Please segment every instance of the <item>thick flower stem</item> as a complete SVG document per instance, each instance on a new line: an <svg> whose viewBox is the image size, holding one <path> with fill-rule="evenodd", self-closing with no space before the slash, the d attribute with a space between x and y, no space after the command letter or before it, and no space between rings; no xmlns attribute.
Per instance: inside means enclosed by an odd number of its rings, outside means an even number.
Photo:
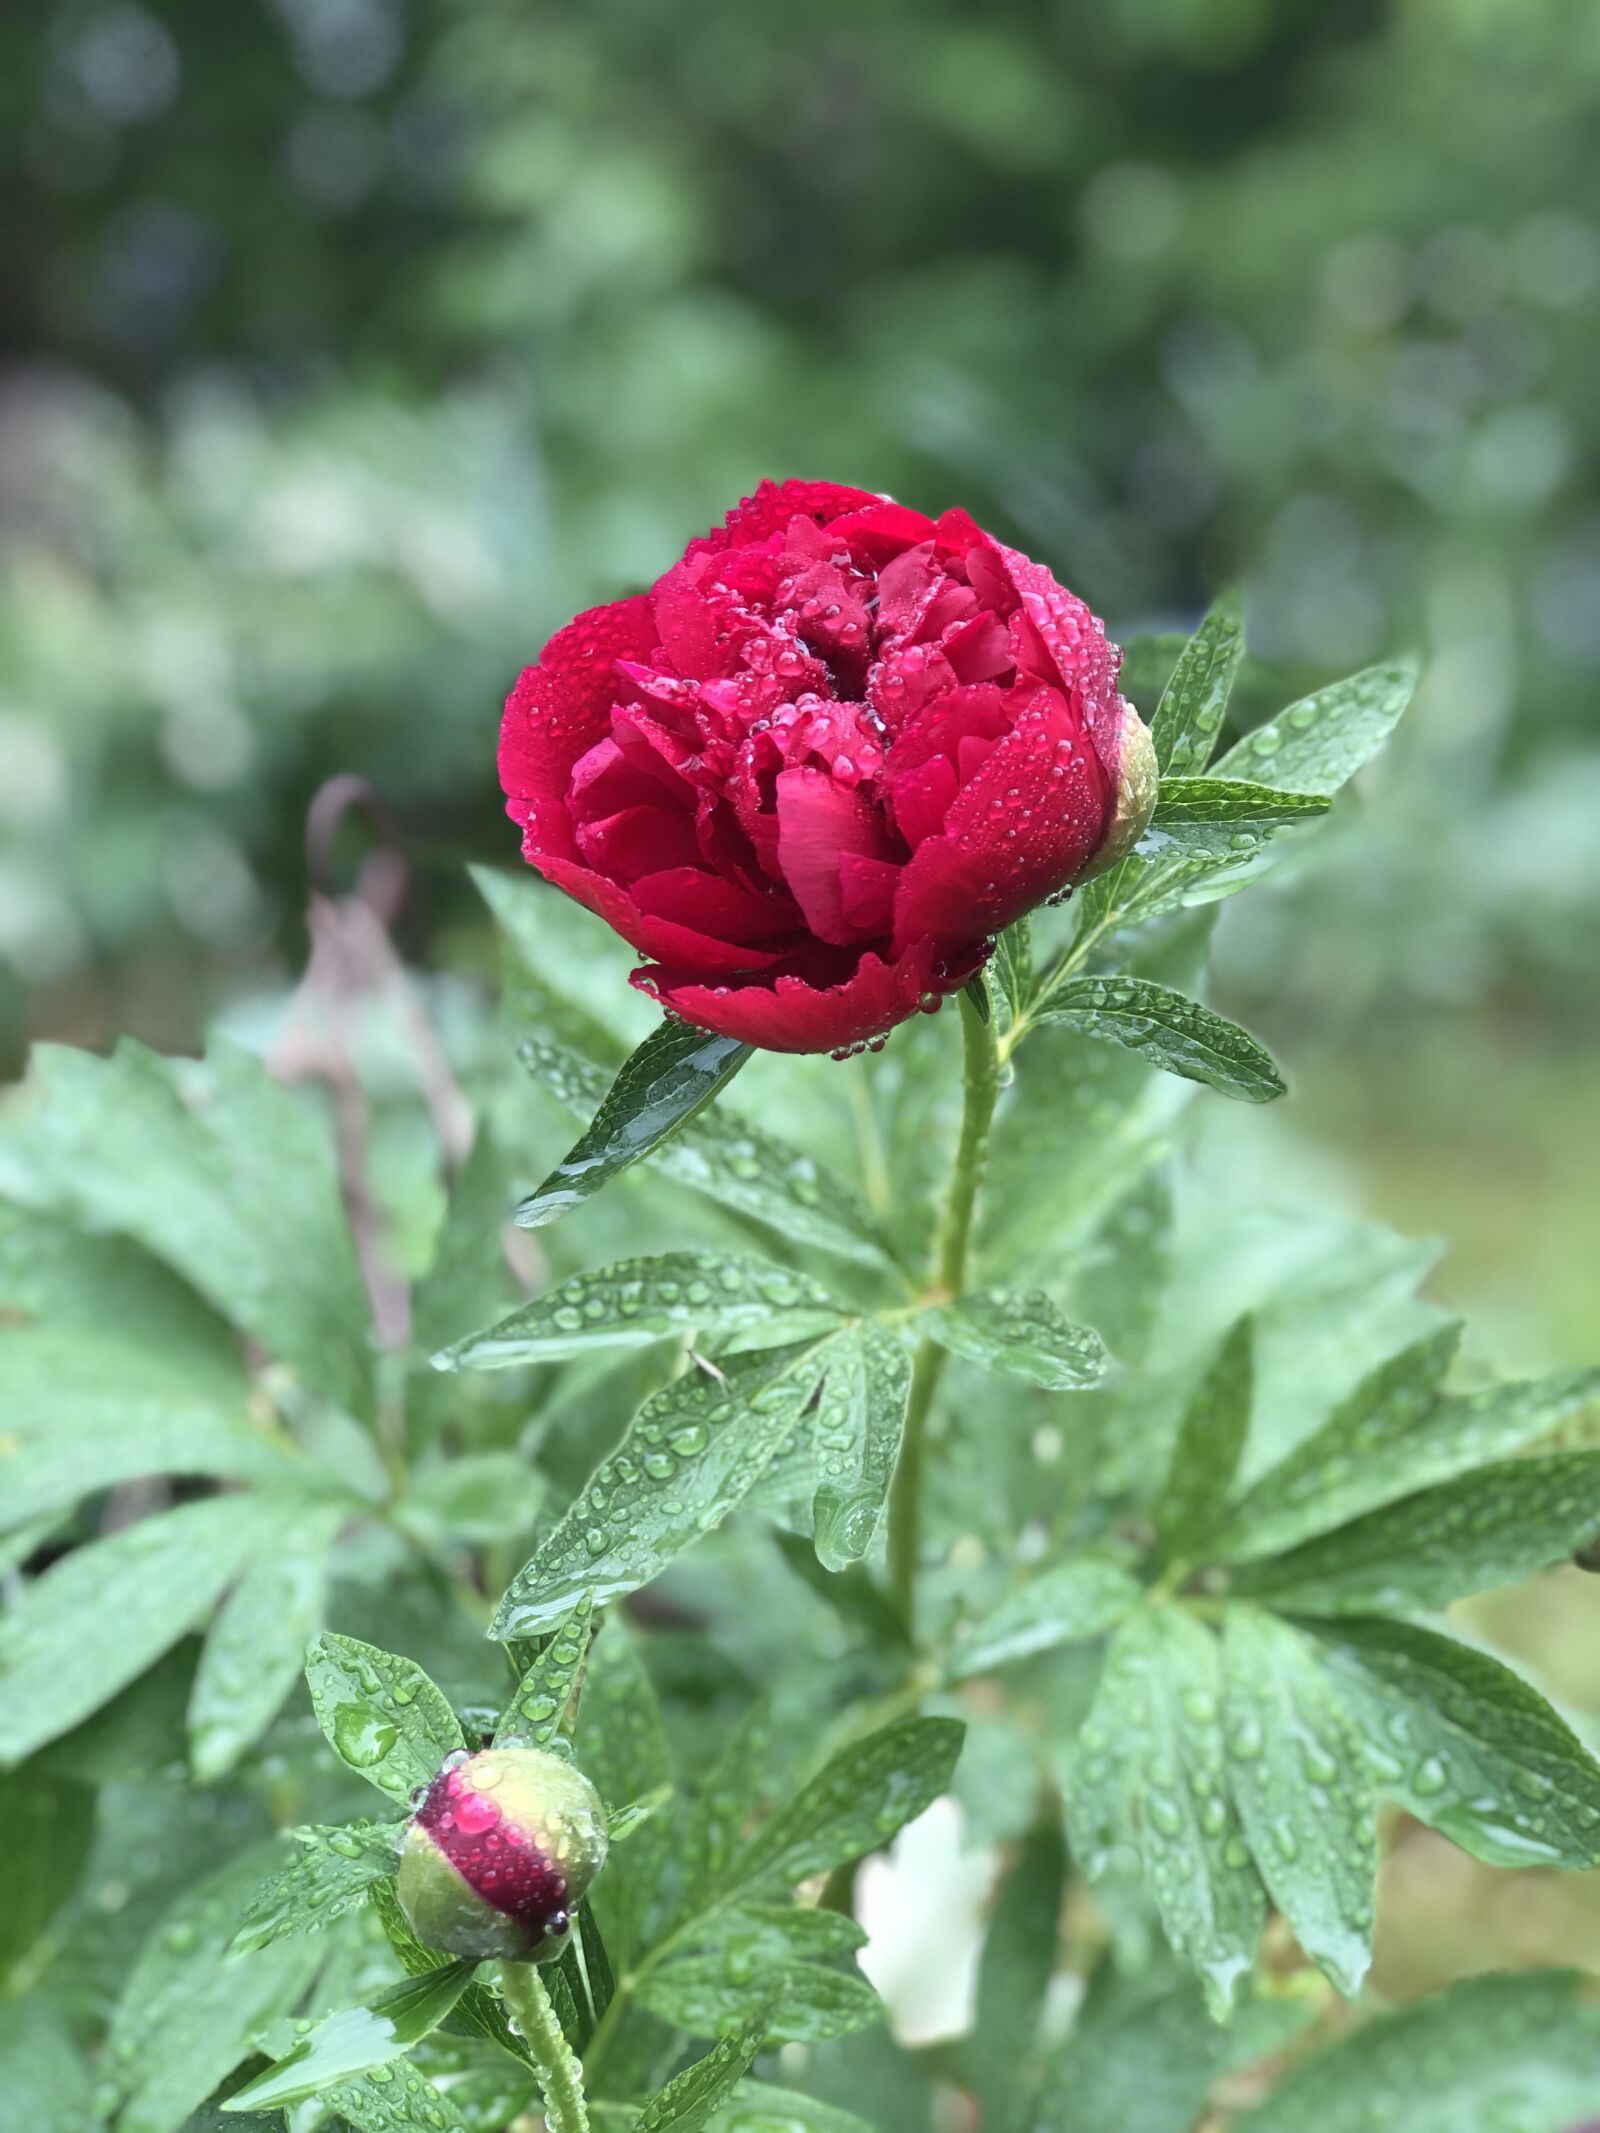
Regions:
<svg viewBox="0 0 1600 2133"><path fill-rule="evenodd" d="M534 1964L505 1961L501 1966L501 1986L509 2016L535 2059L549 2133L589 2133L589 2121L584 2094L581 2068L562 2031L547 1990Z"/></svg>
<svg viewBox="0 0 1600 2133"><path fill-rule="evenodd" d="M962 1292L976 1201L985 1170L991 1125L1001 1084L999 1059L994 1030L965 992L959 997L964 1045L964 1109L962 1127L940 1234L934 1281L940 1295L953 1298ZM920 1549L921 1504L928 1422L945 1361L945 1350L931 1339L923 1339L915 1358L904 1435L890 1501L889 1562L892 1587L909 1633L916 1635L916 1579Z"/></svg>

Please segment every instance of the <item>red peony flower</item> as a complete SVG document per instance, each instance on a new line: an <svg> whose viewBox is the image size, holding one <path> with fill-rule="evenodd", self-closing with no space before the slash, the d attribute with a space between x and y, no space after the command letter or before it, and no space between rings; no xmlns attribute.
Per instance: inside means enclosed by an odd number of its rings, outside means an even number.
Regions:
<svg viewBox="0 0 1600 2133"><path fill-rule="evenodd" d="M934 520L880 496L833 483L765 484L643 594L588 611L556 633L510 695L502 726L498 769L529 863L608 922L649 961L632 979L688 1023L774 1050L808 1052L856 1047L963 985L983 963L995 933L1044 899L1112 863L1143 830L1156 779L1147 732L1115 687L1120 655L1088 608L1028 557L995 541L959 509Z"/></svg>

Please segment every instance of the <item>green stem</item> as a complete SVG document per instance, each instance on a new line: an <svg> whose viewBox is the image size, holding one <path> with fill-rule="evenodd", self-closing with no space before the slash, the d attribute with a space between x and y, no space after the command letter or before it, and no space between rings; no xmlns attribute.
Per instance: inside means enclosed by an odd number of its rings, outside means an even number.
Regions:
<svg viewBox="0 0 1600 2133"><path fill-rule="evenodd" d="M536 2062L549 2133L590 2133L580 2065L568 2044L543 1981L533 1964L508 1961L501 1964L501 1987L509 2014Z"/></svg>
<svg viewBox="0 0 1600 2133"><path fill-rule="evenodd" d="M936 1291L942 1298L954 1298L962 1292L975 1207L986 1164L990 1131L1000 1087L1000 1067L994 1031L964 991L959 999L964 1043L964 1111L960 1140L950 1181L935 1269ZM945 1351L930 1338L923 1341L916 1354L902 1446L891 1495L889 1521L889 1556L891 1583L907 1628L915 1639L916 1580L920 1551L922 1494L929 1417L945 1361Z"/></svg>

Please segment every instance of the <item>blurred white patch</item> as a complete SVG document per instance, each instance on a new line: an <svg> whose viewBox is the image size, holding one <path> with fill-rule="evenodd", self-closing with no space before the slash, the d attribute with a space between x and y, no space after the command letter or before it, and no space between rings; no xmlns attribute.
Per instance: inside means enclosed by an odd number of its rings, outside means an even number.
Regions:
<svg viewBox="0 0 1600 2133"><path fill-rule="evenodd" d="M999 1871L1000 1855L994 1847L963 1848L964 1814L953 1796L940 1798L901 1832L887 1854L867 1859L856 1880L856 1915L869 1940L860 1957L861 1968L888 2005L893 2035L902 2046L914 2047L965 2034L971 2027L984 1912Z"/></svg>

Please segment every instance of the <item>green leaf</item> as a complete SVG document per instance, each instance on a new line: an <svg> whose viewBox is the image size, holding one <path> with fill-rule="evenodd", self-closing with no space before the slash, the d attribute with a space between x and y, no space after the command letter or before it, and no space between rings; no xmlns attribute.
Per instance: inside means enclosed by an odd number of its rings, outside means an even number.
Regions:
<svg viewBox="0 0 1600 2133"><path fill-rule="evenodd" d="M496 1138L487 1119L479 1119L472 1147L455 1181L425 1274L415 1285L412 1309L412 1339L420 1353L430 1352L482 1325L490 1309L515 1293L503 1243L504 1231L511 1220L514 1195L509 1157Z"/></svg>
<svg viewBox="0 0 1600 2133"><path fill-rule="evenodd" d="M1090 1329L1070 1324L1043 1290L996 1290L974 1292L925 1313L923 1323L944 1348L988 1369L1010 1373L1052 1390L1078 1390L1097 1384L1106 1369L1106 1356L1098 1335Z"/></svg>
<svg viewBox="0 0 1600 2133"><path fill-rule="evenodd" d="M817 1557L829 1572L839 1572L868 1553L883 1516L899 1452L911 1386L911 1360L903 1340L870 1319L832 1344L813 1429L823 1477L813 1498L814 1544Z"/></svg>
<svg viewBox="0 0 1600 2133"><path fill-rule="evenodd" d="M1418 680L1416 666L1404 661L1374 666L1314 693L1243 737L1214 766L1218 777L1262 782L1312 794L1333 795L1387 739L1410 702Z"/></svg>
<svg viewBox="0 0 1600 2133"><path fill-rule="evenodd" d="M305 1672L315 1714L325 1736L346 1766L403 1804L414 1789L432 1782L444 1757L465 1745L461 1729L443 1694L414 1661L330 1631L316 1639L305 1656Z"/></svg>
<svg viewBox="0 0 1600 2133"><path fill-rule="evenodd" d="M1256 1608L1230 1608L1224 1635L1224 1722L1229 1780L1247 1842L1268 1891L1304 1949L1342 1993L1354 1997L1369 1967L1377 1849L1360 1732L1302 1634Z"/></svg>
<svg viewBox="0 0 1600 2133"><path fill-rule="evenodd" d="M1327 813L1331 802L1325 795L1285 790L1231 778L1169 777L1162 780L1152 821L1154 826L1164 831L1241 823L1268 824L1290 823Z"/></svg>
<svg viewBox="0 0 1600 2133"><path fill-rule="evenodd" d="M1568 1971L1470 1978L1431 1998L1364 2023L1329 2049L1299 2062L1264 2101L1235 2122L1238 2133L1369 2133L1379 2122L1407 2133L1562 2133L1593 2116L1600 2051L1600 2005L1591 1996L1588 1980Z"/></svg>
<svg viewBox="0 0 1600 2133"><path fill-rule="evenodd" d="M56 1912L75 1891L94 1837L96 1796L93 1788L30 1770L0 1774L0 1827L6 1834L5 1905L0 1911L0 1988L13 1967L31 1949Z"/></svg>
<svg viewBox="0 0 1600 2133"><path fill-rule="evenodd" d="M1248 1313L1234 1324L1185 1410L1164 1488L1154 1513L1160 1561L1184 1559L1205 1547L1220 1518L1248 1436L1253 1396L1254 1325Z"/></svg>
<svg viewBox="0 0 1600 2133"><path fill-rule="evenodd" d="M880 1268L893 1259L883 1235L859 1193L820 1167L809 1154L753 1127L725 1107L711 1106L659 1149L658 1173L773 1231L792 1246L812 1248ZM605 1074L559 1048L537 1040L520 1047L519 1057L562 1103L582 1114L605 1100Z"/></svg>
<svg viewBox="0 0 1600 2133"><path fill-rule="evenodd" d="M1059 1828L1052 1822L1034 1831L1004 1882L989 1925L978 1970L973 2040L967 2050L987 2133L1024 2133L1039 2071L1035 2058L1044 2003L1056 1968L1066 1867L1065 1850Z"/></svg>
<svg viewBox="0 0 1600 2133"><path fill-rule="evenodd" d="M293 2009L325 1960L325 1949L315 1940L287 1940L245 1955L226 1953L241 1901L258 1879L265 1861L262 1848L237 1853L224 1867L178 1897L144 1945L126 1979L101 2062L125 2097L117 2125L127 2133L174 2133L245 2056L258 2032Z"/></svg>
<svg viewBox="0 0 1600 2133"><path fill-rule="evenodd" d="M196 1779L207 1784L227 1773L268 1728L301 1673L306 1644L320 1626L327 1582L328 1552L344 1516L337 1508L308 1513L273 1553L249 1565L209 1628L187 1707L191 1762Z"/></svg>
<svg viewBox="0 0 1600 2133"><path fill-rule="evenodd" d="M1212 2014L1225 2020L1252 1965L1267 1912L1259 1875L1250 1858L1230 1796L1223 1740L1223 1692L1219 1649L1211 1633L1178 1608L1145 1609L1122 1626L1111 1645L1094 1704L1074 1746L1067 1807L1076 1851L1090 1877L1098 1880L1131 1844L1172 1948L1199 1972Z"/></svg>
<svg viewBox="0 0 1600 2133"><path fill-rule="evenodd" d="M1454 1599L1497 1585L1513 1583L1572 1554L1593 1539L1600 1524L1600 1451L1575 1451L1492 1463L1451 1482L1402 1498L1269 1561L1245 1565L1234 1577L1237 1590L1270 1596L1273 1605L1311 1614L1385 1613L1442 1607Z"/></svg>
<svg viewBox="0 0 1600 2133"><path fill-rule="evenodd" d="M437 1368L507 1369L568 1357L602 1347L647 1346L672 1333L713 1338L771 1331L771 1346L827 1331L838 1322L842 1309L815 1280L770 1262L710 1252L683 1252L629 1261L573 1277L482 1332L470 1336L434 1358Z"/></svg>
<svg viewBox="0 0 1600 2133"><path fill-rule="evenodd" d="M549 1487L545 1476L521 1454L510 1449L441 1456L412 1475L406 1493L396 1507L396 1519L434 1549L462 1543L479 1546L526 1540L535 1526Z"/></svg>
<svg viewBox="0 0 1600 2133"><path fill-rule="evenodd" d="M694 1944L650 1972L641 1994L644 2004L665 2020L697 2037L733 2035L771 2008L768 2036L771 2041L819 2041L868 2027L882 2018L882 2008L871 1986L851 1965L836 1967L866 1940L853 1921L835 1912L792 1904L723 1911L694 1936Z"/></svg>
<svg viewBox="0 0 1600 2133"><path fill-rule="evenodd" d="M0 1765L18 1762L99 1708L200 1622L232 1579L257 1555L278 1545L306 1513L305 1500L258 1491L202 1500L145 1520L70 1552L33 1580L0 1623Z"/></svg>
<svg viewBox="0 0 1600 2133"><path fill-rule="evenodd" d="M313 1387L355 1412L367 1402L370 1379L367 1298L343 1211L332 1141L323 1115L276 1084L256 1057L233 1046L215 1044L202 1070L181 1076L172 1063L126 1038L108 1060L54 1045L36 1049L33 1077L14 1124L29 1199L138 1240Z"/></svg>
<svg viewBox="0 0 1600 2133"><path fill-rule="evenodd" d="M1600 1766L1542 1696L1499 1662L1461 1643L1413 1625L1373 1618L1305 1624L1326 1648L1330 1670L1362 1734L1376 1788L1471 1853L1495 1865L1586 1868L1600 1862Z"/></svg>
<svg viewBox="0 0 1600 2133"><path fill-rule="evenodd" d="M1054 1563L1008 1594L981 1620L964 1628L952 1650L949 1678L960 1681L1046 1650L1096 1636L1120 1621L1143 1596L1138 1581L1118 1563L1086 1555Z"/></svg>
<svg viewBox="0 0 1600 2133"><path fill-rule="evenodd" d="M243 1906L243 1922L229 1946L237 1953L260 1948L288 1934L317 1929L334 1921L365 1901L369 1887L396 1874L403 1823L384 1825L360 1824L301 1828L288 1833L304 1849L302 1855L261 1884Z"/></svg>
<svg viewBox="0 0 1600 2133"><path fill-rule="evenodd" d="M514 962L508 973L503 1018L536 1027L589 1058L612 1064L620 1061L659 1023L659 1011L627 982L634 953L600 920L524 867L512 872L471 865L467 871L508 941Z"/></svg>
<svg viewBox="0 0 1600 2133"><path fill-rule="evenodd" d="M545 1226L593 1195L616 1176L666 1142L718 1094L753 1054L754 1047L671 1020L663 1022L630 1056L619 1071L588 1128L554 1172L516 1209L516 1222L527 1229Z"/></svg>
<svg viewBox="0 0 1600 2133"><path fill-rule="evenodd" d="M606 1802L671 1788L674 1774L658 1699L640 1656L637 1642L615 1613L592 1645L585 1678L579 1730L581 1765ZM621 1870L600 1875L590 1897L614 1966L621 1971L632 1963L667 1860L676 1854L680 1838L675 1818L657 1813L632 1834Z"/></svg>
<svg viewBox="0 0 1600 2133"><path fill-rule="evenodd" d="M325 2099L337 2117L360 2133L467 2133L465 2122L449 2095L411 2069L379 2068L333 2087Z"/></svg>
<svg viewBox="0 0 1600 2133"><path fill-rule="evenodd" d="M716 1893L720 1901L764 1881L781 1877L793 1884L880 1848L947 1789L961 1746L965 1726L951 1719L907 1718L842 1748L799 1794L771 1816L729 1864Z"/></svg>
<svg viewBox="0 0 1600 2133"><path fill-rule="evenodd" d="M717 1525L754 1485L798 1422L826 1366L822 1344L811 1342L732 1358L716 1374L694 1367L644 1403L617 1451L610 1456L508 1588L489 1631L501 1641L543 1632L587 1592L597 1604L645 1584L678 1554Z"/></svg>
<svg viewBox="0 0 1600 2133"><path fill-rule="evenodd" d="M511 1740L544 1749L557 1736L570 1712L588 1655L593 1618L593 1601L586 1594L556 1623L537 1656L522 1674L518 1687L496 1721L492 1736L497 1745Z"/></svg>
<svg viewBox="0 0 1600 2133"><path fill-rule="evenodd" d="M71 1506L90 1493L128 1481L168 1474L285 1481L293 1487L327 1485L288 1437L243 1419L246 1384L236 1386L238 1406L233 1412L218 1404L205 1380L197 1391L141 1346L51 1332L7 1332L0 1342L0 1411L6 1418L0 1441L0 1531Z"/></svg>
<svg viewBox="0 0 1600 2133"><path fill-rule="evenodd" d="M1243 617L1237 595L1228 594L1217 602L1178 656L1151 722L1151 735L1163 781L1204 770L1222 724L1244 646Z"/></svg>
<svg viewBox="0 0 1600 2133"><path fill-rule="evenodd" d="M365 2007L342 2010L320 2021L288 2054L231 2096L222 2108L229 2112L282 2108L316 2096L336 2082L389 2064L431 2032L453 2009L474 1977L476 1961L461 1959L390 1988Z"/></svg>
<svg viewBox="0 0 1600 2133"><path fill-rule="evenodd" d="M1027 915L1000 932L989 967L995 986L1007 1009L1008 1021L1015 1022L1023 1011L1032 988L1033 977L1030 921Z"/></svg>
<svg viewBox="0 0 1600 2133"><path fill-rule="evenodd" d="M730 2101L720 2106L708 2124L710 2133L875 2133L875 2129L852 2113L800 2092L771 2086L755 2080L741 2080Z"/></svg>
<svg viewBox="0 0 1600 2133"><path fill-rule="evenodd" d="M1550 1379L1513 1383L1462 1396L1439 1397L1437 1387L1455 1348L1459 1328L1451 1325L1427 1336L1370 1374L1317 1432L1270 1471L1235 1509L1217 1546L1218 1560L1241 1561L1284 1550L1420 1488L1441 1483L1537 1441L1600 1398L1600 1371L1574 1372Z"/></svg>
<svg viewBox="0 0 1600 2133"><path fill-rule="evenodd" d="M1036 1021L1062 1023L1087 1036L1132 1050L1160 1069L1210 1086L1228 1097L1263 1103L1284 1094L1286 1086L1269 1054L1247 1032L1169 986L1129 976L1077 976L1056 987Z"/></svg>
<svg viewBox="0 0 1600 2133"><path fill-rule="evenodd" d="M718 2044L712 2051L673 2079L650 2100L637 2122L636 2133L698 2133L717 2106L730 2096L751 2065L769 2029L769 2015L765 2010L748 2028Z"/></svg>

